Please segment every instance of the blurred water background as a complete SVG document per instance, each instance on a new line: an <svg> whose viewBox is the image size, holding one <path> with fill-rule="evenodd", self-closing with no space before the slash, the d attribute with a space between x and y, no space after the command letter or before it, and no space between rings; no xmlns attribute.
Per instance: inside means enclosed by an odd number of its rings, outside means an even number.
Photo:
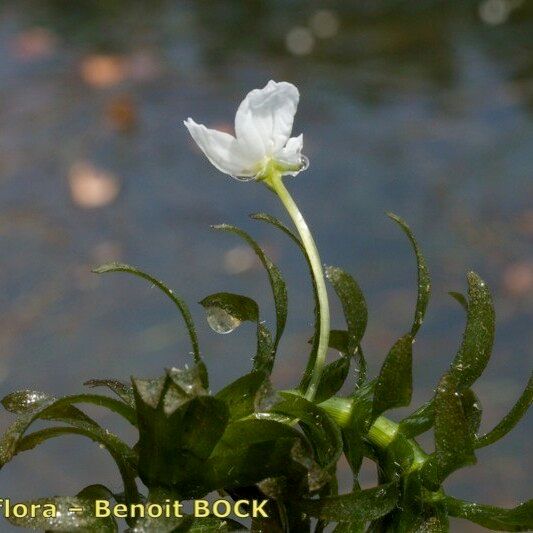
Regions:
<svg viewBox="0 0 533 533"><path fill-rule="evenodd" d="M433 279L433 298L415 348L415 402L426 400L456 351L464 323L463 312L446 291L465 290L465 271L475 268L493 288L498 321L494 357L476 389L486 411L481 429L488 430L507 412L527 381L531 366L533 267L532 165L533 161L533 3L519 0L436 1L404 2L390 0L330 1L180 1L2 0L0 16L0 393L28 387L59 395L79 392L84 381L94 377L157 376L164 367L182 365L190 359L187 337L174 308L159 292L125 274L98 278L89 267L115 259L134 264L165 280L191 304L215 391L248 368L254 348L254 326L245 325L228 337L209 331L198 300L221 289L256 297L268 322L273 324L273 310L266 276L252 254L234 237L210 231L209 224L229 221L250 231L278 262L289 284L290 315L273 378L278 387L294 386L305 364L312 321L312 303L305 265L288 239L246 215L259 210L285 217L275 198L262 185L237 183L216 171L196 149L181 122L189 116L214 127L231 130L235 109L247 91L272 79L294 82L302 96L294 133L302 133L311 168L288 183L313 229L324 262L344 267L358 279L367 297L370 316L364 347L374 374L391 344L410 324L415 298L416 266L405 237L384 213L392 210L410 222L428 259ZM16 459L0 473L0 496L14 499L74 493L89 483L103 482L117 488L118 474L104 451L76 436L51 442ZM525 420L503 442L479 452L479 465L453 475L446 485L455 496L509 507L530 496L530 427ZM99 419L132 439L130 430L105 413ZM334 327L343 326L339 305L334 303ZM364 484L373 484L376 474L365 466ZM455 531L477 531L456 521ZM1 412L0 422L3 429L12 418Z"/></svg>

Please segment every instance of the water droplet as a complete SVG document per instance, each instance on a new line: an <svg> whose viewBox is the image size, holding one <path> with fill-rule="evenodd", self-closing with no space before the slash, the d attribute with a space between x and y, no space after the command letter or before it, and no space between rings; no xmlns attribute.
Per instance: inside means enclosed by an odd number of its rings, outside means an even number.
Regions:
<svg viewBox="0 0 533 533"><path fill-rule="evenodd" d="M223 334L227 334L232 332L241 324L241 320L235 317L222 308L221 307L211 306L206 309L206 315L208 324L216 333Z"/></svg>
<svg viewBox="0 0 533 533"><path fill-rule="evenodd" d="M250 176L252 177L230 175L232 178L238 181L245 182L253 181L257 179L258 177L258 175Z"/></svg>
<svg viewBox="0 0 533 533"><path fill-rule="evenodd" d="M306 156L305 155L301 155L301 166L302 164L300 171L304 171L308 169L310 164L309 158Z"/></svg>

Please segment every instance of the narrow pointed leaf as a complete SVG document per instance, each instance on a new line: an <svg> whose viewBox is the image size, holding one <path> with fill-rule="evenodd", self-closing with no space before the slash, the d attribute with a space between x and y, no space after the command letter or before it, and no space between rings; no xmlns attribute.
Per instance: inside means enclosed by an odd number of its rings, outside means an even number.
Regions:
<svg viewBox="0 0 533 533"><path fill-rule="evenodd" d="M272 411L292 417L297 418L315 450L318 464L325 470L328 470L335 466L342 452L342 439L340 430L327 413L320 407L300 396L290 393L282 392L280 395L282 400L273 407Z"/></svg>
<svg viewBox="0 0 533 533"><path fill-rule="evenodd" d="M262 402L265 393L269 393L266 386L269 382L266 373L256 371L245 375L230 384L216 394L216 398L225 402L228 408L230 421L241 419L254 413Z"/></svg>
<svg viewBox="0 0 533 533"><path fill-rule="evenodd" d="M429 271L424 257L410 228L405 221L393 213L386 213L389 217L398 224L407 236L412 246L416 256L417 264L417 299L414 317L411 332L412 337L414 338L423 322L429 301L431 289Z"/></svg>
<svg viewBox="0 0 533 533"><path fill-rule="evenodd" d="M479 399L472 389L466 389L460 393L463 410L466 419L471 433L475 436L480 426L482 415L482 407Z"/></svg>
<svg viewBox="0 0 533 533"><path fill-rule="evenodd" d="M0 443L0 466L2 466L14 456L20 452L31 449L48 439L67 434L76 434L85 436L106 448L115 461L122 477L126 494L128 501L136 501L138 493L135 481L136 457L132 450L115 435L91 422L78 419L69 419L62 416L57 419L70 425L71 427L50 428L32 433L26 436L24 434L31 424L39 418L45 419L52 418L49 413L53 413L57 403L61 401L51 399L32 412L27 413L18 419L5 433Z"/></svg>
<svg viewBox="0 0 533 533"><path fill-rule="evenodd" d="M492 506L474 503L461 500L451 497L447 497L446 502L448 511L451 516L468 520L489 529L501 531L529 531L533 529L533 499L525 502L512 509L505 509Z"/></svg>
<svg viewBox="0 0 533 533"><path fill-rule="evenodd" d="M358 386L361 386L366 377L366 362L360 344L366 329L368 314L365 298L359 286L352 276L337 267L328 266L325 272L327 278L331 283L341 303L347 325L347 342L346 351L342 352L351 357L357 357L359 366L359 373ZM330 342L331 344L341 340L341 334L335 336Z"/></svg>
<svg viewBox="0 0 533 533"><path fill-rule="evenodd" d="M346 356L343 356L338 359L330 363L325 366L318 385L314 400L317 404L329 398L338 392L344 383L348 375L350 366L350 358Z"/></svg>
<svg viewBox="0 0 533 533"><path fill-rule="evenodd" d="M33 519L29 513L27 517L17 518L11 515L6 519L15 526L54 532L89 531L96 531L104 533L118 532L117 524L112 516L104 518L96 518L94 511L94 502L89 499L77 497L51 497L25 502L26 506L37 505L41 505L40 509L44 511L50 509L49 505L55 506L56 514L51 517L44 516L38 511ZM69 511L72 508L83 508L82 513Z"/></svg>
<svg viewBox="0 0 533 533"><path fill-rule="evenodd" d="M376 384L373 403L372 416L375 419L384 412L392 408L409 405L412 397L412 336L409 334L400 338L391 349L384 362Z"/></svg>
<svg viewBox="0 0 533 533"><path fill-rule="evenodd" d="M464 412L462 403L458 388L457 378L452 374L445 374L439 383L435 398L435 451L427 460L421 471L422 477L426 485L435 491L451 473L464 466L474 464L476 460L474 453L474 438Z"/></svg>
<svg viewBox="0 0 533 533"><path fill-rule="evenodd" d="M329 347L338 351L344 354L348 355L349 352L348 347L348 342L349 336L347 331L343 330L331 330L329 340Z"/></svg>
<svg viewBox="0 0 533 533"><path fill-rule="evenodd" d="M193 350L194 361L198 364L203 364L200 352L196 331L191 314L187 305L183 299L177 295L162 282L149 274L130 265L114 262L93 269L93 272L99 274L113 272L125 272L137 276L146 280L162 291L177 307L181 314L187 328ZM207 373L204 378L206 381L205 385L207 386Z"/></svg>
<svg viewBox="0 0 533 533"><path fill-rule="evenodd" d="M55 398L45 393L29 390L21 390L9 394L2 399L1 402L5 409L10 412L16 414L24 414L32 411L49 400L55 400ZM80 410L69 404L58 404L52 411L46 411L45 417L56 419L60 417L69 418L74 418L98 425L93 420Z"/></svg>
<svg viewBox="0 0 533 533"><path fill-rule="evenodd" d="M466 297L461 293L459 292L451 291L447 293L458 302L463 308L467 313L468 311L468 301Z"/></svg>
<svg viewBox="0 0 533 533"><path fill-rule="evenodd" d="M208 395L202 388L198 370L190 369L185 371L173 370L168 372L166 377L155 380L133 380L139 425L139 441L137 446L139 454L139 474L143 482L148 486L179 487L182 497L195 497L208 491L203 483L201 474L205 463L224 432L229 418L227 406L223 401Z"/></svg>
<svg viewBox="0 0 533 533"><path fill-rule="evenodd" d="M335 521L352 521L356 522L375 520L389 513L395 506L398 499L398 486L394 483L389 483L375 488L358 491L348 494L337 496L326 497L315 500L301 500L297 502L298 508L303 512L313 517L326 520Z"/></svg>
<svg viewBox="0 0 533 533"><path fill-rule="evenodd" d="M467 321L461 346L451 366L451 373L458 378L458 385L460 389L468 388L479 378L486 366L490 357L494 338L495 317L490 292L484 281L475 272L470 272L467 276L469 286L468 291L468 302Z"/></svg>
<svg viewBox="0 0 533 533"><path fill-rule="evenodd" d="M274 363L275 351L270 332L266 326L260 321L259 308L256 302L252 299L248 297L231 293L215 293L205 298L199 303L205 308L210 326L216 331L220 333L227 333L239 326L242 322L247 321L255 322L257 326L257 350L253 360L253 370L264 372L270 374Z"/></svg>
<svg viewBox="0 0 533 533"><path fill-rule="evenodd" d="M128 405L133 408L135 403L134 401L133 388L120 381L112 379L92 379L85 382L84 381L84 385L92 388L101 387L107 387Z"/></svg>
<svg viewBox="0 0 533 533"><path fill-rule="evenodd" d="M286 423L262 417L261 419L251 418L240 420L230 423L207 462L203 466L203 473L212 490L223 487L251 486L267 478L286 477L297 481L308 473L309 469L315 469L312 452L300 431L290 426Z"/></svg>
<svg viewBox="0 0 533 533"><path fill-rule="evenodd" d="M399 425L399 429L403 435L408 438L412 438L424 433L432 427L434 423L434 408L433 399L424 404L413 413L402 420Z"/></svg>
<svg viewBox="0 0 533 533"><path fill-rule="evenodd" d="M285 282L278 268L264 252L254 239L241 229L231 225L225 224L212 226L215 229L233 233L244 239L247 243L254 251L267 271L274 299L276 318L276 333L274 341L274 351L276 351L281 337L284 330L287 316L287 292Z"/></svg>
<svg viewBox="0 0 533 533"><path fill-rule="evenodd" d="M354 354L362 339L366 328L368 317L368 313L364 296L359 286L353 277L338 267L328 266L325 271L327 279L331 282L340 301L343 309L347 325L348 335L348 349L349 355Z"/></svg>
<svg viewBox="0 0 533 533"><path fill-rule="evenodd" d="M488 433L478 438L475 443L476 448L480 448L494 443L502 438L514 428L515 426L527 412L533 401L533 374L532 374L524 391L508 414Z"/></svg>

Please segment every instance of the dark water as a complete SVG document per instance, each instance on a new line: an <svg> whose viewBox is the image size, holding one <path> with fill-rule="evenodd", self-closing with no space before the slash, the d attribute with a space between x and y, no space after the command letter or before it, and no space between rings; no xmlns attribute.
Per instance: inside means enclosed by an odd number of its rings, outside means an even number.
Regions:
<svg viewBox="0 0 533 533"><path fill-rule="evenodd" d="M302 95L294 133L302 132L311 167L288 184L312 227L324 262L343 266L357 277L366 294L371 318L365 344L371 371L375 374L388 348L410 323L414 301L415 263L404 237L384 213L392 210L410 221L428 258L434 285L432 302L415 350L416 401L426 400L459 344L465 317L446 291L465 290L465 271L475 268L492 286L499 323L493 360L476 388L485 409L482 430L490 429L516 400L531 369L532 238L533 88L533 9L527 2L420 2L413 8L396 2L87 2L3 2L0 11L0 389L2 395L17 388L30 387L59 395L77 392L89 377L156 376L162 368L187 363L190 346L173 308L159 293L137 280L117 275L97 278L89 266L115 259L135 264L165 280L191 304L215 390L247 369L254 349L253 326L244 326L228 337L211 333L196 302L211 292L225 290L249 295L259 300L264 318L272 324L273 310L265 274L237 239L210 231L209 224L230 221L252 232L280 266L289 284L290 314L273 379L281 387L294 386L305 364L313 310L305 267L291 243L265 225L247 220L249 212L266 211L284 217L276 199L261 185L238 183L217 172L195 149L181 121L188 116L217 127L231 128L235 109L246 92L272 79L295 82ZM116 487L119 478L105 452L75 436L47 444L7 465L0 475L0 497L22 498L75 492L89 483L102 482ZM479 465L452 476L447 485L452 495L510 507L530 496L528 444L532 434L526 419L503 442L479 452ZM129 430L104 413L101 421L131 439ZM336 302L334 326L344 325ZM456 522L456 531L476 530ZM365 480L371 485L374 474L368 468ZM2 428L10 420L2 413Z"/></svg>

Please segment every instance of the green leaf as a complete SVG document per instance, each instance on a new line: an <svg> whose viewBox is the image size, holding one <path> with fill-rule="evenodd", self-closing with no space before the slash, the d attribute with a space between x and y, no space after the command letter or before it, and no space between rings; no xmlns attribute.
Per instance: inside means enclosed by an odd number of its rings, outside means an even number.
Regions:
<svg viewBox="0 0 533 533"><path fill-rule="evenodd" d="M131 407L135 405L133 393L133 388L120 381L112 379L92 379L85 382L84 381L84 385L93 388L102 386L108 388L118 396L125 403Z"/></svg>
<svg viewBox="0 0 533 533"><path fill-rule="evenodd" d="M187 328L193 350L193 354L195 362L203 367L205 374L203 378L204 386L208 387L207 376L207 372L201 358L198 340L195 327L192 318L191 314L187 305L183 299L177 295L162 282L149 274L140 270L135 267L125 264L114 262L97 267L91 271L98 274L113 272L125 272L139 277L146 280L159 289L176 305L181 314Z"/></svg>
<svg viewBox="0 0 533 533"><path fill-rule="evenodd" d="M93 484L86 487L79 492L76 496L82 498L95 501L99 499L111 501L111 500L116 499L112 491L105 486L101 484Z"/></svg>
<svg viewBox="0 0 533 533"><path fill-rule="evenodd" d="M445 374L439 383L435 398L435 452L429 456L421 471L422 477L426 485L435 491L450 474L461 467L475 463L473 435L470 429L468 421L465 416L461 399L458 389L457 377L452 374Z"/></svg>
<svg viewBox="0 0 533 533"><path fill-rule="evenodd" d="M273 407L272 411L291 417L298 419L303 430L314 448L317 462L324 470L328 471L335 466L342 452L342 439L340 431L338 427L324 410L318 406L302 397L291 393L281 392L282 400Z"/></svg>
<svg viewBox="0 0 533 533"><path fill-rule="evenodd" d="M239 228L226 224L211 226L215 229L233 233L244 239L247 243L254 251L267 271L274 299L276 318L276 333L274 341L274 352L276 352L280 339L284 330L287 316L287 307L288 303L286 285L278 268L263 251L256 241L251 238L248 234Z"/></svg>
<svg viewBox="0 0 533 533"><path fill-rule="evenodd" d="M359 286L352 276L337 267L328 266L325 270L326 277L331 283L341 303L347 325L347 341L346 351L340 350L348 356L358 358L359 373L358 386L362 385L366 377L366 362L361 349L360 344L366 329L368 317L368 313L364 296ZM334 337L329 343L335 343L338 339Z"/></svg>
<svg viewBox="0 0 533 533"><path fill-rule="evenodd" d="M25 412L9 427L0 440L0 468L17 453L17 447L24 434L31 424L38 419L62 421L71 424L78 423L93 427L97 430L101 428L91 419L78 410L73 411L69 408L75 403L90 403L108 408L124 416L128 419L135 418L135 412L120 401L98 395L81 394L69 396L58 399L51 397L36 404L34 408Z"/></svg>
<svg viewBox="0 0 533 533"><path fill-rule="evenodd" d="M490 357L494 337L495 317L490 292L484 281L475 272L470 272L467 276L469 286L468 293L468 302L467 321L461 346L451 366L451 373L457 377L459 389L468 388L479 378L486 366Z"/></svg>
<svg viewBox="0 0 533 533"><path fill-rule="evenodd" d="M468 520L489 529L501 531L528 531L533 529L533 499L525 502L512 509L504 509L488 505L473 503L447 496L446 501L448 511L451 516Z"/></svg>
<svg viewBox="0 0 533 533"><path fill-rule="evenodd" d="M95 531L104 533L117 532L118 528L116 523L113 517L99 518L95 517L94 508L94 502L90 499L75 497L51 497L24 502L26 506L37 505L41 506L34 517L28 516L21 518L17 518L11 515L6 517L9 522L16 526L39 530L44 530L52 532ZM55 511L54 516L43 516L47 510L51 515L53 511L51 506L55 506ZM71 512L70 508L82 508L83 512Z"/></svg>
<svg viewBox="0 0 533 533"><path fill-rule="evenodd" d="M461 293L459 292L451 291L447 293L458 302L463 308L467 313L468 311L468 301L466 297Z"/></svg>
<svg viewBox="0 0 533 533"><path fill-rule="evenodd" d="M412 347L413 339L411 335L407 334L399 339L391 349L383 364L376 384L372 412L372 418L375 419L384 412L392 408L409 405L412 397Z"/></svg>
<svg viewBox="0 0 533 533"><path fill-rule="evenodd" d="M408 438L413 438L429 430L434 425L434 408L433 399L424 404L413 413L402 420L399 425L399 431Z"/></svg>
<svg viewBox="0 0 533 533"><path fill-rule="evenodd" d="M374 488L357 491L343 495L326 497L314 500L301 500L297 502L297 506L300 511L316 518L333 521L351 521L356 522L375 520L389 513L395 506L398 499L398 486L394 483L389 483Z"/></svg>
<svg viewBox="0 0 533 533"><path fill-rule="evenodd" d="M416 256L417 264L417 300L411 332L412 337L414 338L423 322L427 308L430 296L431 286L429 272L425 259L411 230L405 221L393 213L386 213L389 217L398 224L407 236L412 246Z"/></svg>
<svg viewBox="0 0 533 533"><path fill-rule="evenodd" d="M466 419L471 433L475 436L480 426L482 415L482 407L479 399L472 389L466 389L460 393L463 410Z"/></svg>
<svg viewBox="0 0 533 533"><path fill-rule="evenodd" d="M295 234L285 225L278 219L268 214L262 213L258 213L250 215L252 219L266 222L281 230L284 233L298 246L308 266L313 291L314 303L314 334L311 341L312 346L304 374L299 387L301 391L306 390L312 375L315 364L316 355L317 353L320 335L320 306L318 292L311 262L308 254L299 237Z"/></svg>
<svg viewBox="0 0 533 533"><path fill-rule="evenodd" d="M55 400L55 398L45 393L29 390L21 390L9 394L4 397L1 402L5 409L10 412L16 414L23 414L28 413L39 407L49 400ZM46 411L45 416L51 419L57 419L61 417L68 418L76 418L97 425L93 420L80 410L72 405L60 403L55 408L50 411Z"/></svg>
<svg viewBox="0 0 533 533"><path fill-rule="evenodd" d="M331 330L329 340L329 347L347 355L349 353L348 346L348 332L344 330Z"/></svg>
<svg viewBox="0 0 533 533"><path fill-rule="evenodd" d="M424 404L413 413L401 421L399 425L399 430L406 438L413 438L427 431L433 426L435 417L434 404L434 398ZM467 389L459 393L464 413L473 434L477 432L481 423L482 409L481 404L475 393L471 389Z"/></svg>
<svg viewBox="0 0 533 533"><path fill-rule="evenodd" d="M241 524L234 520L227 518L222 519L211 516L210 517L200 518L195 518L191 526L187 531L189 533L227 533L235 531L246 531L246 528Z"/></svg>
<svg viewBox="0 0 533 533"><path fill-rule="evenodd" d="M132 450L116 436L92 422L77 418L70 419L61 414L60 408L74 402L80 402L80 398L89 395L77 395L56 400L52 398L40 404L38 408L24 414L15 421L4 434L0 442L0 468L10 461L19 451L29 450L47 439L66 434L77 434L85 436L102 445L106 448L116 462L122 477L128 501L135 501L138 494L135 482L136 457ZM52 428L35 432L25 437L25 433L32 423L39 419L45 419L58 420L66 423L73 427Z"/></svg>
<svg viewBox="0 0 533 533"><path fill-rule="evenodd" d="M220 292L210 295L203 299L200 304L205 308L208 322L213 330L219 333L229 333L245 321L255 322L257 326L257 350L253 360L253 370L262 372L271 373L274 361L275 352L270 333L264 324L260 320L258 304L253 299L237 294Z"/></svg>
<svg viewBox="0 0 533 533"><path fill-rule="evenodd" d="M475 443L476 448L480 448L494 443L502 438L513 429L520 420L527 412L533 401L533 374L532 374L525 389L515 404L510 411L491 431L477 439Z"/></svg>
<svg viewBox="0 0 533 533"><path fill-rule="evenodd" d="M325 270L326 276L333 286L338 296L343 308L348 330L348 355L354 355L364 335L368 318L368 313L364 296L359 286L352 276L337 267L328 266Z"/></svg>
<svg viewBox="0 0 533 533"><path fill-rule="evenodd" d="M350 366L350 358L346 356L343 356L338 359L326 365L323 370L314 400L317 404L329 398L338 392L344 383L348 375Z"/></svg>
<svg viewBox="0 0 533 533"><path fill-rule="evenodd" d="M208 395L202 387L198 368L183 371L175 370L169 371L166 377L155 380L134 379L133 383L139 423L139 441L137 447L139 454L139 476L148 487L157 486L173 488L183 497L195 497L206 492L201 477L204 465L223 433L228 421L228 408L223 401Z"/></svg>
<svg viewBox="0 0 533 533"><path fill-rule="evenodd" d="M230 423L207 462L203 467L211 490L223 487L251 486L265 479L283 476L297 481L305 476L312 467L312 452L299 431L283 422L264 418L259 419L249 418Z"/></svg>
<svg viewBox="0 0 533 533"><path fill-rule="evenodd" d="M366 529L365 526L365 521L356 522L352 521L350 522L339 522L333 531L333 533L364 533Z"/></svg>
<svg viewBox="0 0 533 533"><path fill-rule="evenodd" d="M243 376L227 386L216 394L216 398L225 402L229 411L229 420L232 421L240 419L250 415L259 410L266 394L271 394L270 385L266 373L262 372L252 372Z"/></svg>

